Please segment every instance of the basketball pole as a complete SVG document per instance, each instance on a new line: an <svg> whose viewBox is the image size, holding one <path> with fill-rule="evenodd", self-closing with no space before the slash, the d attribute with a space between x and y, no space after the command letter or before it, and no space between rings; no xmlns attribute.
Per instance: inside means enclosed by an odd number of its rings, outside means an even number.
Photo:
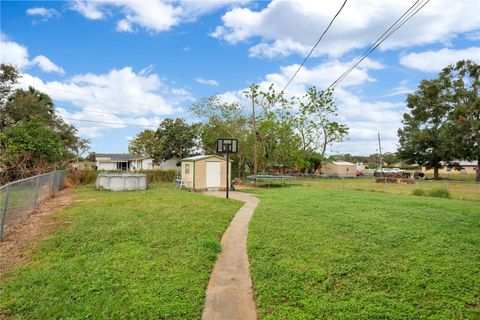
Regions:
<svg viewBox="0 0 480 320"><path fill-rule="evenodd" d="M226 197L228 200L229 196L229 153L227 150L226 157Z"/></svg>

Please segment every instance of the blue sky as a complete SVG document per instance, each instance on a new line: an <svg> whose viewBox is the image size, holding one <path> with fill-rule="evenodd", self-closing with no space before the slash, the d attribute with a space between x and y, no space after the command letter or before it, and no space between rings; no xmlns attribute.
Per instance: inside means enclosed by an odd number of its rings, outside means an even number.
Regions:
<svg viewBox="0 0 480 320"><path fill-rule="evenodd" d="M1 28L0 61L17 65L23 73L19 86L26 87L31 85L51 95L64 118L122 123L141 124L146 127L122 126L67 120L78 128L81 135L92 140L91 152L126 152L129 138L144 129L157 125L164 117L180 117L195 121L188 112L189 106L203 97L217 94L229 101L235 100L244 103L241 93L250 83L258 83L265 89L271 82L280 90L344 1L161 1L51 1L1 1ZM414 90L421 79L434 77L444 66L464 58L480 61L480 1L433 0L365 60L336 89L335 95L339 112L338 118L350 126L349 140L332 146L330 153L370 154L376 151L376 134L381 132L385 151L394 151L397 143L396 135L405 107L405 94ZM301 96L307 88L314 85L321 89L325 88L335 79L414 2L359 0L349 0L339 17L287 91L287 95Z"/></svg>

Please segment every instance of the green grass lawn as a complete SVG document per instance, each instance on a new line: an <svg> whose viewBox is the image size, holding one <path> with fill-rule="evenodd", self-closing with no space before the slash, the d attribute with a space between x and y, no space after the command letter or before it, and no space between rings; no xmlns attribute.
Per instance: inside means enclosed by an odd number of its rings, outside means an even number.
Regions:
<svg viewBox="0 0 480 320"><path fill-rule="evenodd" d="M8 272L1 284L0 315L21 319L199 319L202 312L205 292L210 273L220 248L220 238L241 203L176 190L171 186L152 185L149 190L118 193L81 188L75 192L74 197L81 202L53 216L57 219L68 222L68 226L40 242L32 254L32 263Z"/></svg>
<svg viewBox="0 0 480 320"><path fill-rule="evenodd" d="M297 186L296 187L254 190L261 200L250 224L248 247L256 301L261 319L480 319L480 208L478 202L410 196L342 189L323 189L316 187Z"/></svg>
<svg viewBox="0 0 480 320"><path fill-rule="evenodd" d="M431 190L447 189L453 199L480 201L480 184L477 184L472 181L468 182L454 181L435 181L431 180L425 181L416 181L415 184L409 184L377 183L374 178L348 178L344 179L296 179L295 183L321 189L354 189L397 194L410 195L417 189L427 192Z"/></svg>

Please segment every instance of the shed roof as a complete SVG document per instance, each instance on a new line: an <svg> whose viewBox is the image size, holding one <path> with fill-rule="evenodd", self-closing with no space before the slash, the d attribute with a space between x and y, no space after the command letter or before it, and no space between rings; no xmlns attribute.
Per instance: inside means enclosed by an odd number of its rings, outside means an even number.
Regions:
<svg viewBox="0 0 480 320"><path fill-rule="evenodd" d="M215 158L219 159L224 160L224 158L217 155L196 155L198 156L194 156L186 158L181 159L181 162L194 162L211 158ZM233 162L234 161L230 159L230 161L231 161Z"/></svg>

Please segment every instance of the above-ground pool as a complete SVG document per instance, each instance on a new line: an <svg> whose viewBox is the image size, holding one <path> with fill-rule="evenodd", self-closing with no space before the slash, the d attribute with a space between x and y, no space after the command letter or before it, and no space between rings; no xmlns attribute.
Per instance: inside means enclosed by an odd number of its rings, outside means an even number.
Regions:
<svg viewBox="0 0 480 320"><path fill-rule="evenodd" d="M103 189L115 191L138 190L143 190L147 188L147 179L145 174L134 174L106 173L102 173L97 176L96 185L96 189Z"/></svg>

